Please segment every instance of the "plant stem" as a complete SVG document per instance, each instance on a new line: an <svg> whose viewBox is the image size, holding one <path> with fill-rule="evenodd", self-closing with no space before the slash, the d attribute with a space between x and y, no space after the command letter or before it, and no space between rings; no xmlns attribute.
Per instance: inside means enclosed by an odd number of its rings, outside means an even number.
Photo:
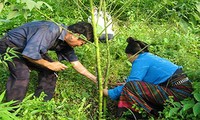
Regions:
<svg viewBox="0 0 200 120"><path fill-rule="evenodd" d="M91 12L92 21L94 36L94 40L96 47L96 55L97 71L97 75L98 81L99 85L98 83L99 89L99 109L98 113L99 111L99 115L98 119L101 120L102 118L102 111L103 95L103 87L102 82L103 84L102 79L101 69L100 65L101 67L100 58L100 54L99 43L97 35L96 26L96 24L94 18L94 13L93 4L93 0L90 0L90 4Z"/></svg>
<svg viewBox="0 0 200 120"><path fill-rule="evenodd" d="M110 52L108 39L107 28L107 27L111 24L107 25L107 21L106 18L107 20L106 16L107 18L106 13L106 4L105 0L103 0L103 10L104 16L103 14L104 18L104 25L106 38L106 42L107 56L106 73L105 71L104 89L105 88L107 88L107 83L109 74L110 64ZM107 101L106 97L104 97L103 102L103 109L104 111L103 112L105 117L107 113L107 107L106 103L107 105Z"/></svg>

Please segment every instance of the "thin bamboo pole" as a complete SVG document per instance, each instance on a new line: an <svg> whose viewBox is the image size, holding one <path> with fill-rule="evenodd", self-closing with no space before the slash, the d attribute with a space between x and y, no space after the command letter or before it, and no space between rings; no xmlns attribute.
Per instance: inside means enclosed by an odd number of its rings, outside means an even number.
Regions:
<svg viewBox="0 0 200 120"><path fill-rule="evenodd" d="M102 75L101 68L100 64L101 66L100 59L100 54L99 43L97 35L96 26L96 24L94 18L94 11L93 4L93 0L90 0L90 4L91 12L92 21L94 36L94 40L96 47L96 54L97 70L98 85L99 89L99 109L98 113L99 111L99 115L98 119L100 120L104 117L102 117L102 113L103 97L103 88Z"/></svg>
<svg viewBox="0 0 200 120"><path fill-rule="evenodd" d="M104 18L104 22L105 24L104 25L106 38L106 42L107 56L106 73L105 71L104 89L105 88L107 88L108 79L110 66L110 50L109 46L110 48L108 40L107 28L110 24L107 26L107 22L106 18L107 20L106 16L107 18L106 11L106 2L107 1L103 0L103 10L104 16L103 14ZM105 117L107 113L107 99L106 98L108 97L104 97L103 102L103 113Z"/></svg>

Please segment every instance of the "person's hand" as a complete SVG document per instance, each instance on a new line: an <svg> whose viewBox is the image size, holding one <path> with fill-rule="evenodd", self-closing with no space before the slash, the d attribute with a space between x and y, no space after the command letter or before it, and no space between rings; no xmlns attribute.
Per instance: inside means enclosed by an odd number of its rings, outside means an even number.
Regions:
<svg viewBox="0 0 200 120"><path fill-rule="evenodd" d="M106 88L107 89L103 89L103 94L104 96L108 96L108 89Z"/></svg>
<svg viewBox="0 0 200 120"><path fill-rule="evenodd" d="M66 69L67 67L67 66L57 61L55 62L51 62L48 66L49 69L53 71L61 71Z"/></svg>

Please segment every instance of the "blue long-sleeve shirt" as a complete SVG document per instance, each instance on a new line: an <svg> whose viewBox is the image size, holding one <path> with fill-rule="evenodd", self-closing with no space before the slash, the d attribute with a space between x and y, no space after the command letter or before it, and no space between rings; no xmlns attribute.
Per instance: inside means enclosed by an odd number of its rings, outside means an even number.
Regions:
<svg viewBox="0 0 200 120"><path fill-rule="evenodd" d="M18 52L21 52L22 54L23 55L33 59L42 59L41 54L46 54L48 50L52 50L56 51L59 60L61 60L76 61L79 59L78 58L75 54L74 49L67 44L64 40L65 36L67 33L67 26L63 25L60 25L63 27L58 27L60 26L55 23L50 21L34 21L25 24L21 26L11 30L7 33L7 36L10 42L11 41L17 48Z"/></svg>
<svg viewBox="0 0 200 120"><path fill-rule="evenodd" d="M126 82L137 80L138 81L142 81L153 84L157 84L156 85L164 82L170 77L171 77L178 68L181 68L181 66L178 66L168 60L157 56L147 52L141 54L140 53L138 57L132 64L132 68L130 74L127 78ZM115 87L114 89L109 89L108 92L109 97L113 100L117 100L120 96L123 88L123 84L122 86Z"/></svg>

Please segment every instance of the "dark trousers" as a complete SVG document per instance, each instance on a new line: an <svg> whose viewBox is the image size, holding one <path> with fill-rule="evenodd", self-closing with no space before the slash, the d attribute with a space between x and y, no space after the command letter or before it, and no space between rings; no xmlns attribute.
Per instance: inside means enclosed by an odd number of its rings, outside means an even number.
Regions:
<svg viewBox="0 0 200 120"><path fill-rule="evenodd" d="M6 88L6 97L7 101L15 100L19 100L19 102L23 100L26 94L28 88L30 73L31 70L36 70L38 73L38 83L37 87L35 91L35 96L39 96L41 92L43 92L47 95L44 99L46 102L46 100L50 100L53 97L56 83L57 78L55 72L45 68L41 67L30 62L24 58L19 55L19 58L14 58L13 57L12 62L8 62L7 61L10 72L10 75L7 81ZM17 47L10 42L5 38L0 41L0 52L2 55L5 51L7 47ZM53 61L45 54L46 55L42 55L42 58L49 61Z"/></svg>
<svg viewBox="0 0 200 120"><path fill-rule="evenodd" d="M35 96L38 97L42 91L43 92L48 96L45 96L44 101L49 100L53 97L57 78L54 72L50 70L36 66L29 62L25 60L23 59L25 58L14 58L12 62L8 62L9 69L10 71L10 75L7 82L6 89L6 95L7 101L13 100L17 100L22 101L26 94L28 86L30 74L30 68L38 71L38 83L37 87L35 91Z"/></svg>

